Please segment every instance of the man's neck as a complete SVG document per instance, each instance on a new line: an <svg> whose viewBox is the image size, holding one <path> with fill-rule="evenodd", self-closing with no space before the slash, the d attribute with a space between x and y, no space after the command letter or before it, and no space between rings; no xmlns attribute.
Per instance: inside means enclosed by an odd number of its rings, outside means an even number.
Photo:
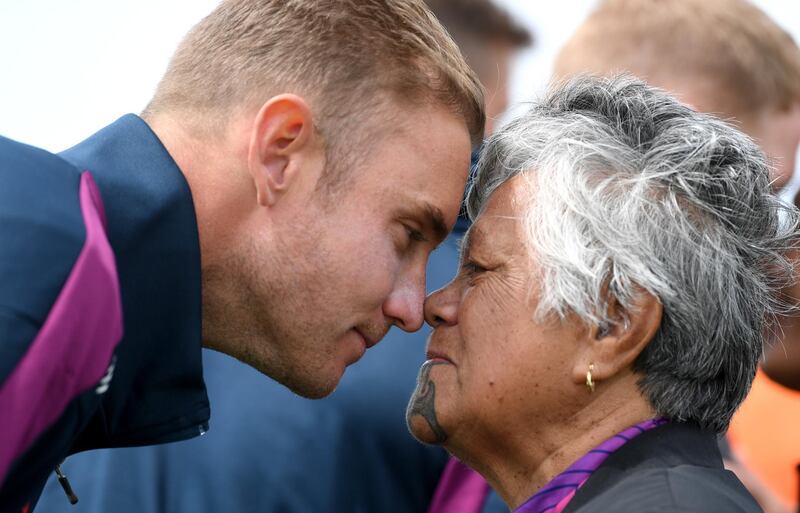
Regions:
<svg viewBox="0 0 800 513"><path fill-rule="evenodd" d="M247 155L247 133L234 133L230 128L215 136L181 123L178 115L162 115L147 116L146 121L175 161L185 178L191 191L197 221L201 258L201 270L203 281L203 335L204 345L208 340L217 338L215 324L208 314L217 310L216 305L223 300L215 281L209 283L210 269L224 269L229 263L229 253L238 243L237 237L241 234L245 219L250 216L256 195L255 189L244 167Z"/></svg>
<svg viewBox="0 0 800 513"><path fill-rule="evenodd" d="M203 267L218 260L218 249L225 246L234 230L237 208L243 188L246 192L251 185L239 171L246 156L246 148L240 152L232 143L236 139L223 132L215 137L198 128L188 126L180 121L177 115L162 114L150 116L145 120L164 145L182 172L191 190L199 231L202 263Z"/></svg>

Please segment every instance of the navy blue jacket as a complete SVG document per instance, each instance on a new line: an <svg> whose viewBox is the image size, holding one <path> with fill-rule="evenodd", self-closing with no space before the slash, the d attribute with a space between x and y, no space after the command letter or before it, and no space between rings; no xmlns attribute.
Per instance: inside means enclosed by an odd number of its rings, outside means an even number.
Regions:
<svg viewBox="0 0 800 513"><path fill-rule="evenodd" d="M9 445L5 439L0 456L11 457L11 464L0 480L0 511L17 513L31 510L48 476L64 457L83 450L169 442L189 438L205 432L209 416L208 400L202 378L199 243L191 194L182 174L156 136L142 120L130 114L59 156L5 139L0 139L0 388L0 415L5 423L32 426L31 435ZM33 415L27 413L30 402L25 396L41 380L50 386ZM103 279L83 280L85 273L97 271L100 261L105 263ZM87 249L95 248L100 256L84 265ZM60 511L70 506L62 491ZM102 342L93 333L111 333ZM25 382L26 376L35 376L37 380ZM54 398L63 402L53 408Z"/></svg>
<svg viewBox="0 0 800 513"><path fill-rule="evenodd" d="M330 397L315 401L300 398L272 380L220 353L204 350L204 373L214 413L210 431L202 438L179 443L132 449L91 452L70 457L63 466L82 501L70 510L76 513L178 513L257 512L264 513L425 513L448 457L442 449L421 445L408 432L404 417L405 408L414 387L429 332L427 328L411 335L394 329L358 363L348 369L339 387ZM431 291L444 285L456 272L459 239L467 224L461 219L455 231L433 254L428 265L428 286ZM65 512L65 499L58 483L51 479L39 504L40 512Z"/></svg>

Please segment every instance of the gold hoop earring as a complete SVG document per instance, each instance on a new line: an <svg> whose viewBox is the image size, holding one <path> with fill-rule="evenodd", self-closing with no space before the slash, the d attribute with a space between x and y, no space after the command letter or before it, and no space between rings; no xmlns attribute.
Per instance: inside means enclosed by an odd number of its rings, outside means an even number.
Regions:
<svg viewBox="0 0 800 513"><path fill-rule="evenodd" d="M590 364L588 370L586 374L586 382L585 384L590 393L593 393L595 390L595 384L593 380L592 379L592 372L594 368L594 364Z"/></svg>

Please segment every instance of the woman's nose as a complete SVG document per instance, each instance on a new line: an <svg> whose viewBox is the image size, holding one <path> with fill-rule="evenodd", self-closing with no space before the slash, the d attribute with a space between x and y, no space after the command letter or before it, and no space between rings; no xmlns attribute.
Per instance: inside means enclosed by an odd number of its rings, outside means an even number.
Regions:
<svg viewBox="0 0 800 513"><path fill-rule="evenodd" d="M458 303L458 294L456 293L454 284L452 281L449 285L430 294L424 301L424 310L425 320L431 327L435 328L441 325L454 325L457 323Z"/></svg>

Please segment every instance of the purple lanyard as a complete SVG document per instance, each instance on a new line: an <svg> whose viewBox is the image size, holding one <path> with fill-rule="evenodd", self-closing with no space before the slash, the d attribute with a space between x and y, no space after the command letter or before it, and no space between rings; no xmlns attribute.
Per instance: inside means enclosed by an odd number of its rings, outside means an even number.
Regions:
<svg viewBox="0 0 800 513"><path fill-rule="evenodd" d="M554 478L534 495L514 511L514 513L561 513L577 491L591 475L606 459L611 454L633 438L649 430L667 423L667 419L660 418L648 420L628 428L605 441L579 459L564 471Z"/></svg>

